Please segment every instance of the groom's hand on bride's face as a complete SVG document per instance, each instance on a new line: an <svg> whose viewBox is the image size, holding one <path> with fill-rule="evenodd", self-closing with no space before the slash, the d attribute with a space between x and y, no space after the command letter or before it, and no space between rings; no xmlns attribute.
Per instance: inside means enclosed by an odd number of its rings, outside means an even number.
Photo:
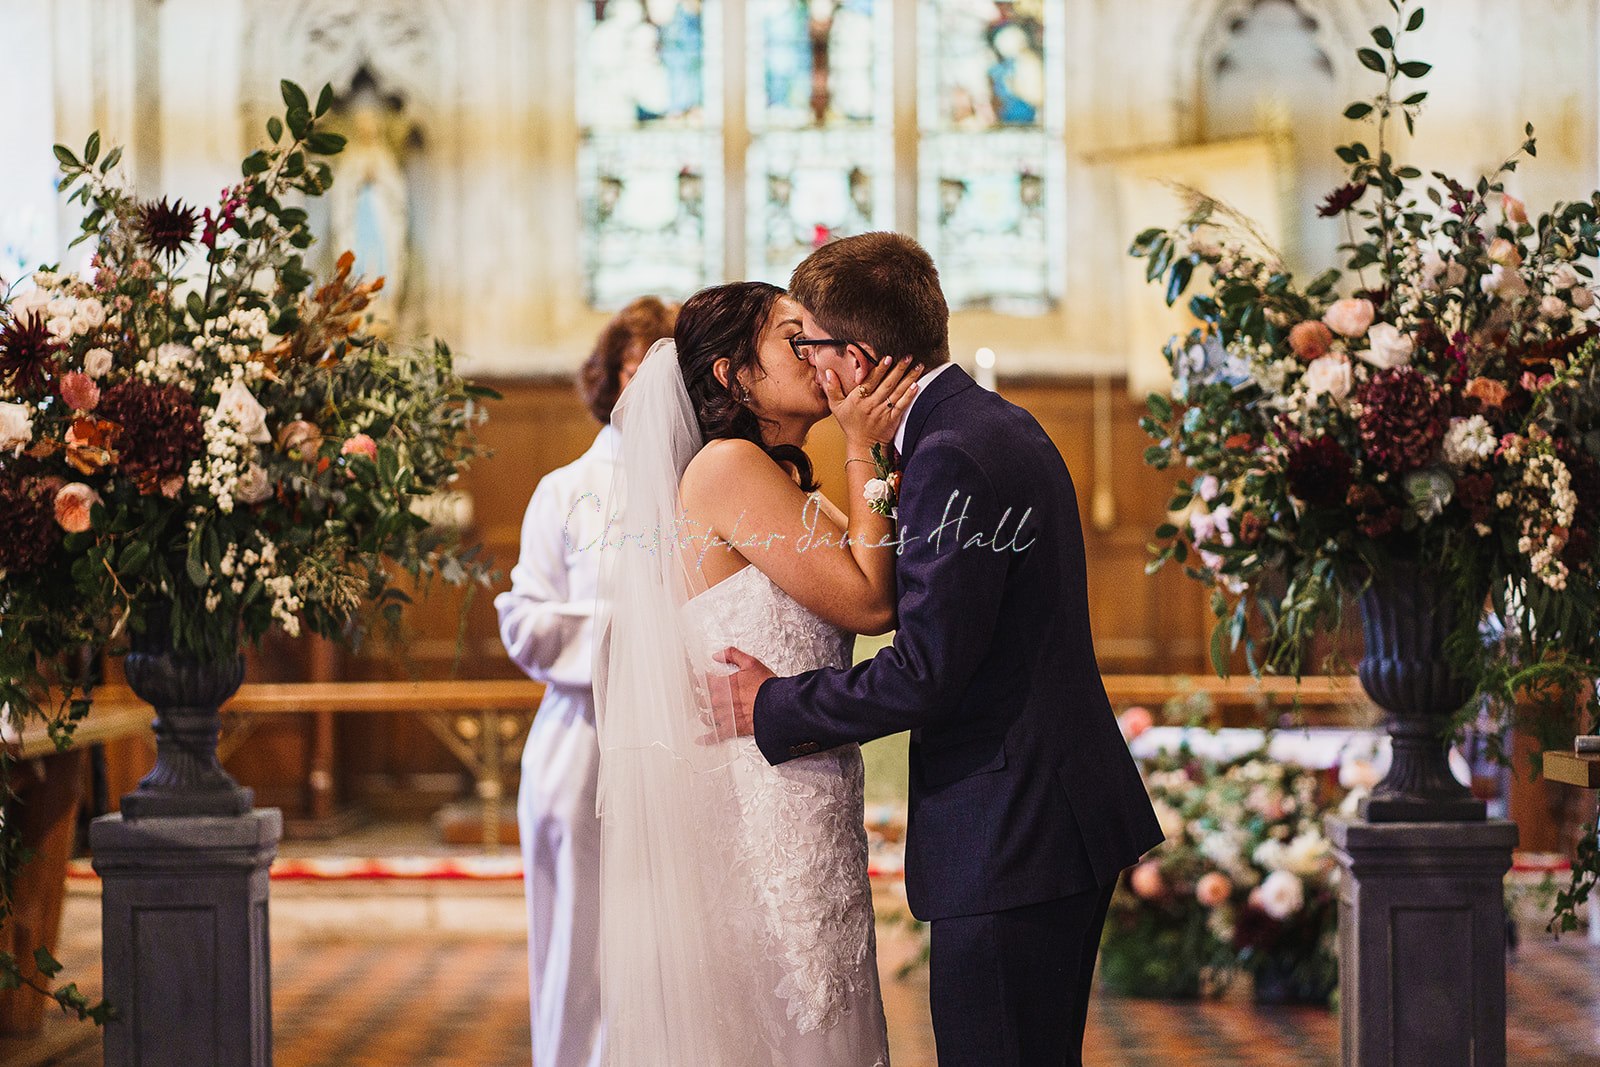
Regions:
<svg viewBox="0 0 1600 1067"><path fill-rule="evenodd" d="M728 740L737 736L753 736L754 703L761 685L775 675L762 662L736 648L729 647L714 655L714 661L734 667L734 671L724 677L710 680L714 732L703 739L708 743Z"/></svg>

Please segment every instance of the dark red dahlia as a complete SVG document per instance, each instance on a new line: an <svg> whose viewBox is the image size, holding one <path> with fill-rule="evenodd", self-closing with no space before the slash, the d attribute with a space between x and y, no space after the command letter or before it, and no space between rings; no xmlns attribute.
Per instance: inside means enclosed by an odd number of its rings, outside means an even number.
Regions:
<svg viewBox="0 0 1600 1067"><path fill-rule="evenodd" d="M116 441L121 470L131 478L141 493L149 495L159 491L164 480L185 475L192 460L200 455L203 447L203 433L200 415L188 393L176 386L155 384L129 379L111 387L103 395L96 414L119 425L121 431Z"/></svg>
<svg viewBox="0 0 1600 1067"><path fill-rule="evenodd" d="M54 518L54 491L41 479L22 477L15 471L0 470L0 570L12 575L31 572L45 565L63 533Z"/></svg>
<svg viewBox="0 0 1600 1067"><path fill-rule="evenodd" d="M1315 438L1302 438L1292 445L1287 461L1286 472L1290 492L1298 499L1311 506L1328 508L1343 501L1351 482L1353 465L1350 456L1329 435Z"/></svg>
<svg viewBox="0 0 1600 1067"><path fill-rule="evenodd" d="M1331 191L1317 210L1319 216L1325 218L1334 217L1348 210L1361 199L1367 188L1366 183L1350 183Z"/></svg>
<svg viewBox="0 0 1600 1067"><path fill-rule="evenodd" d="M12 317L0 331L0 378L17 396L40 397L48 391L56 369L56 355L63 347L49 331L45 318L34 311L23 317Z"/></svg>
<svg viewBox="0 0 1600 1067"><path fill-rule="evenodd" d="M1361 403L1360 436L1366 459L1374 465L1395 475L1423 467L1433 459L1448 425L1448 402L1436 384L1409 366L1375 372L1360 390L1359 397Z"/></svg>
<svg viewBox="0 0 1600 1067"><path fill-rule="evenodd" d="M174 258L184 250L192 240L199 217L195 211L180 199L172 205L164 198L158 201L147 202L138 210L137 227L141 240L154 253Z"/></svg>

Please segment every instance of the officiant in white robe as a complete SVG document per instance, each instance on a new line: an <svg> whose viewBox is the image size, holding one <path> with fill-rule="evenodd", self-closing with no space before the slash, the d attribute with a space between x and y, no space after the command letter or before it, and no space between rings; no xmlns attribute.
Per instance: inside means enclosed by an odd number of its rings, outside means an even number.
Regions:
<svg viewBox="0 0 1600 1067"><path fill-rule="evenodd" d="M547 475L534 490L522 524L520 556L511 574L512 588L495 599L501 637L511 659L547 688L522 754L518 815L528 913L532 1039L534 1067L599 1067L602 1057L598 947L600 828L596 812L597 741L592 683L595 600L601 560L598 544L610 513L609 497L619 435L609 424L612 406L651 343L671 333L677 309L650 296L630 302L606 327L579 374L578 387L592 414L604 424L591 446L578 460Z"/></svg>

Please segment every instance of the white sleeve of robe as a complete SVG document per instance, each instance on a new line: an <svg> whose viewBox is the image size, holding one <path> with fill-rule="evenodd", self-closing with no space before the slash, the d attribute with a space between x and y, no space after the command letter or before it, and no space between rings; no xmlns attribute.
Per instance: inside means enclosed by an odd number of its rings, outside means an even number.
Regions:
<svg viewBox="0 0 1600 1067"><path fill-rule="evenodd" d="M520 555L511 573L512 588L495 599L502 641L511 659L535 680L568 687L589 687L592 683L592 633L599 564L596 531L601 530L600 503L609 488L609 465L580 461L541 480L530 501L522 525ZM584 484L603 478L606 485Z"/></svg>

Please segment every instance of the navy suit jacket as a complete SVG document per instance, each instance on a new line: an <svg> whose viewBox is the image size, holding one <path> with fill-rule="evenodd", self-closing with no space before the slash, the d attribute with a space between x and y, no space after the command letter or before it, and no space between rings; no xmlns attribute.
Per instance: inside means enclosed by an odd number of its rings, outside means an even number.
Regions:
<svg viewBox="0 0 1600 1067"><path fill-rule="evenodd" d="M755 702L755 738L773 765L816 751L910 730L910 793L905 876L909 906L923 921L1005 910L1105 886L1164 837L1115 720L1099 674L1090 632L1084 547L1075 491L1063 459L1035 419L953 367L929 384L907 416L898 511L898 628L892 646L848 670L823 669L764 683Z"/></svg>

